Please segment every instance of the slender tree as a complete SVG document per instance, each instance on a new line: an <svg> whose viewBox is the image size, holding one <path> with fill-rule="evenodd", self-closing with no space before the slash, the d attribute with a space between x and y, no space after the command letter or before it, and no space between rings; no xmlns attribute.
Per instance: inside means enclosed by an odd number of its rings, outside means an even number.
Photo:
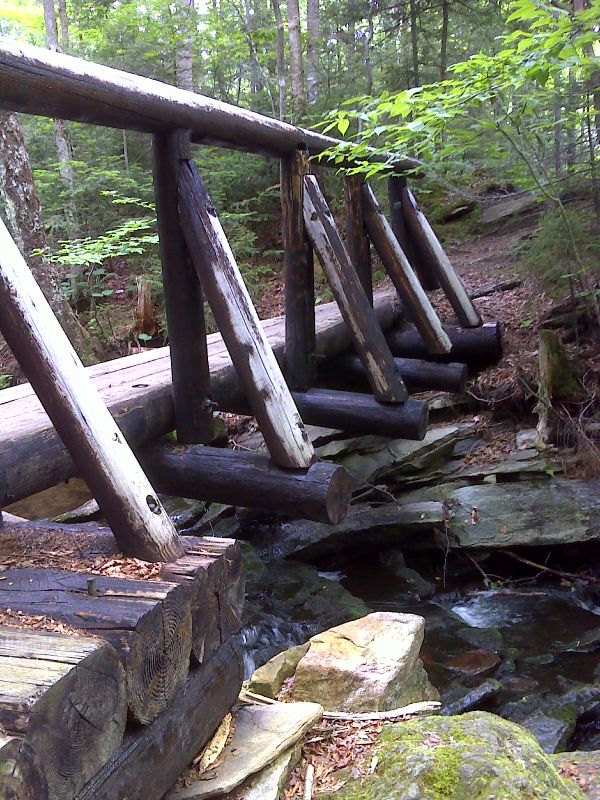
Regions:
<svg viewBox="0 0 600 800"><path fill-rule="evenodd" d="M308 102L311 106L318 102L320 92L319 87L319 73L318 69L319 55L320 19L320 9L319 0L307 0L307 71L306 69Z"/></svg>
<svg viewBox="0 0 600 800"><path fill-rule="evenodd" d="M290 69L292 96L293 114L296 119L301 118L306 110L306 94L302 48L302 42L300 22L299 0L287 0L289 46L290 52Z"/></svg>
<svg viewBox="0 0 600 800"><path fill-rule="evenodd" d="M272 7L276 26L276 44L277 59L276 63L278 86L279 108L279 118L284 121L286 114L286 94L287 90L286 81L285 48L285 33L280 4L279 0L271 0Z"/></svg>
<svg viewBox="0 0 600 800"><path fill-rule="evenodd" d="M177 84L180 88L190 91L194 91L193 62L193 49L194 39L193 34L195 14L194 0L178 0L177 7L179 36L175 56L175 65Z"/></svg>
<svg viewBox="0 0 600 800"><path fill-rule="evenodd" d="M415 87L420 85L419 57L418 38L417 19L418 14L417 7L417 0L410 0L410 22L411 38L412 60L412 70L413 86Z"/></svg>

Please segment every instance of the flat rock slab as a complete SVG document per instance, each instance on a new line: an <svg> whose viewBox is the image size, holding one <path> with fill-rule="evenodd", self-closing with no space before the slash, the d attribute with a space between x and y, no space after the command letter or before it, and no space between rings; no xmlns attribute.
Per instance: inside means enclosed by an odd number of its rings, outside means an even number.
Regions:
<svg viewBox="0 0 600 800"><path fill-rule="evenodd" d="M219 765L213 772L204 773L201 779L184 788L173 790L169 800L196 800L219 797L231 793L246 780L272 763L293 746L322 716L323 708L315 703L277 703L266 706L242 706L234 715L234 732L230 743L224 748Z"/></svg>
<svg viewBox="0 0 600 800"><path fill-rule="evenodd" d="M300 745L296 746L288 750L260 772L249 779L241 786L232 793L222 797L222 800L280 800L284 788L292 771L300 759L301 751Z"/></svg>
<svg viewBox="0 0 600 800"><path fill-rule="evenodd" d="M456 546L478 548L560 544L572 542L583 542L600 538L600 480L572 480L557 478L548 480L486 485L473 485L449 491L446 496L451 506L451 514L447 524L447 530Z"/></svg>

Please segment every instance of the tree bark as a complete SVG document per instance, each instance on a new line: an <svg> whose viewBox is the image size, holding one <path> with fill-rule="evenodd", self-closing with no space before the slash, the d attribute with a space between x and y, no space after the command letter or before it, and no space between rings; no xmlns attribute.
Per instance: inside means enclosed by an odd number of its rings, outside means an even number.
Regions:
<svg viewBox="0 0 600 800"><path fill-rule="evenodd" d="M58 10L60 33L61 47L63 51L67 51L70 45L70 41L67 10L66 5L66 0L58 0Z"/></svg>
<svg viewBox="0 0 600 800"><path fill-rule="evenodd" d="M313 105L318 101L319 97L318 62L318 50L320 26L320 11L319 0L307 0L307 32L308 36L307 53L307 79L308 101L309 105Z"/></svg>
<svg viewBox="0 0 600 800"><path fill-rule="evenodd" d="M418 41L417 18L417 4L418 0L410 0L410 24L411 36L412 58L413 86L414 87L420 86L419 61Z"/></svg>
<svg viewBox="0 0 600 800"><path fill-rule="evenodd" d="M284 28L279 0L271 0L272 7L276 25L276 42L277 64L278 95L279 99L279 118L284 121L286 113L286 84L285 61L285 37Z"/></svg>
<svg viewBox="0 0 600 800"><path fill-rule="evenodd" d="M31 255L33 251L46 252L47 244L43 226L41 208L34 183L32 170L19 122L14 114L0 111L0 198L9 230L30 268L37 282L70 340L84 361L90 361L89 343L83 330L61 292L61 270L42 255Z"/></svg>
<svg viewBox="0 0 600 800"><path fill-rule="evenodd" d="M449 4L448 0L442 0L442 26L440 50L440 80L444 80L446 76L447 66L447 50L448 38L449 16Z"/></svg>
<svg viewBox="0 0 600 800"><path fill-rule="evenodd" d="M194 92L193 67L193 33L194 11L194 0L178 0L178 26L179 40L176 52L176 65L175 63L177 85L179 88Z"/></svg>
<svg viewBox="0 0 600 800"><path fill-rule="evenodd" d="M304 71L300 21L299 0L287 0L288 22L288 31L290 51L290 67L293 108L293 115L296 120L303 116L306 108L306 92L304 78Z"/></svg>

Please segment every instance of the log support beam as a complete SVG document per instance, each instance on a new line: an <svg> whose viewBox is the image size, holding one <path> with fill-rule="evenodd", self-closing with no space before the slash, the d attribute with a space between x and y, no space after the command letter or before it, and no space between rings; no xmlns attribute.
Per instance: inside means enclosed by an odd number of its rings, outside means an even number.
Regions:
<svg viewBox="0 0 600 800"><path fill-rule="evenodd" d="M226 237L199 173L192 161L183 161L180 169L179 201L187 247L226 345L259 425L272 458L281 468L306 469L315 459L314 451L272 350L257 315Z"/></svg>
<svg viewBox="0 0 600 800"><path fill-rule="evenodd" d="M427 359L443 362L456 361L466 363L470 369L475 370L496 363L502 356L503 350L501 325L497 322L488 322L477 328L463 328L457 325L450 325L444 326L444 330L451 343L451 349L449 353L432 357L418 331L413 325L405 325L390 329L386 334L386 338L394 355L402 358L419 359Z"/></svg>
<svg viewBox="0 0 600 800"><path fill-rule="evenodd" d="M160 561L172 560L182 554L183 547L174 527L122 434L91 381L3 222L0 219L0 330L31 383L47 413L97 500L124 552L147 560Z"/></svg>
<svg viewBox="0 0 600 800"><path fill-rule="evenodd" d="M365 220L366 227L372 242L401 299L406 311L414 322L431 353L447 353L451 346L439 319L407 258L382 211L369 184L364 184L362 189Z"/></svg>
<svg viewBox="0 0 600 800"><path fill-rule="evenodd" d="M306 472L282 470L262 454L218 448L193 446L181 446L165 442L147 446L141 453L142 464L163 494L193 498L264 510L337 525L347 515L354 482L345 469L338 465L321 462L312 465Z"/></svg>
<svg viewBox="0 0 600 800"><path fill-rule="evenodd" d="M376 398L381 401L394 403L403 402L408 396L401 377L397 372L388 346L335 224L333 217L315 177L308 174L305 178L304 205L304 220L307 231L330 285L341 312L352 335L355 347L369 377L369 382Z"/></svg>
<svg viewBox="0 0 600 800"><path fill-rule="evenodd" d="M373 305L372 263L371 259L370 242L364 226L361 191L364 180L361 175L349 175L344 178L344 193L346 213L346 244L350 260L354 267L370 304Z"/></svg>
<svg viewBox="0 0 600 800"><path fill-rule="evenodd" d="M188 256L180 224L178 206L178 188L180 161L191 158L189 131L175 131L153 135L153 174L167 324L169 341L177 439L184 444L211 442L214 435L213 419L210 402L210 381L202 291L197 274Z"/></svg>
<svg viewBox="0 0 600 800"><path fill-rule="evenodd" d="M428 292L439 288L439 284L435 277L434 271L428 262L426 253L424 253L418 242L411 237L405 216L405 209L408 202L408 192L406 178L401 176L391 176L388 180L388 191L391 226L400 246L415 270L423 288Z"/></svg>
<svg viewBox="0 0 600 800"><path fill-rule="evenodd" d="M314 274L313 250L304 228L303 211L304 175L308 173L308 153L304 150L299 150L292 155L281 159L281 181L282 229L284 253L285 285L285 327L286 375L289 388L298 391L305 391L313 384L315 375L314 356L316 346Z"/></svg>

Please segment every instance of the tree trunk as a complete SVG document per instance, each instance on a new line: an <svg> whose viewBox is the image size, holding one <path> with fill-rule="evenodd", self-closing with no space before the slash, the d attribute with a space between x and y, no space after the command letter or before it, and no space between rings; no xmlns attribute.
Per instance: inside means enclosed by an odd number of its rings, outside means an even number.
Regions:
<svg viewBox="0 0 600 800"><path fill-rule="evenodd" d="M442 0L442 26L440 52L440 80L444 80L446 76L447 66L447 50L448 38L449 16L449 4L448 0Z"/></svg>
<svg viewBox="0 0 600 800"><path fill-rule="evenodd" d="M84 332L62 294L60 285L62 276L59 268L40 255L31 255L34 250L45 252L47 245L42 222L41 208L34 184L32 171L20 124L14 114L0 111L0 197L8 227L52 309L83 360L89 362L89 345Z"/></svg>
<svg viewBox="0 0 600 800"><path fill-rule="evenodd" d="M58 9L60 33L61 47L63 51L68 51L70 44L67 9L66 6L66 0L58 0Z"/></svg>
<svg viewBox="0 0 600 800"><path fill-rule="evenodd" d="M369 0L368 5L368 24L367 31L365 35L364 50L364 55L366 93L369 97L372 93L373 87L373 71L371 57L371 48L374 32L374 22L373 20L375 0Z"/></svg>
<svg viewBox="0 0 600 800"><path fill-rule="evenodd" d="M410 0L410 23L411 35L412 57L413 87L420 86L419 63L418 38L417 23L417 0Z"/></svg>
<svg viewBox="0 0 600 800"><path fill-rule="evenodd" d="M284 121L286 113L286 85L285 62L285 37L284 28L279 0L271 0L272 7L276 25L277 71L279 106L279 118Z"/></svg>
<svg viewBox="0 0 600 800"><path fill-rule="evenodd" d="M319 97L318 64L318 50L320 26L320 13L319 0L307 0L307 32L308 36L307 53L307 76L308 104L313 105L318 101Z"/></svg>
<svg viewBox="0 0 600 800"><path fill-rule="evenodd" d="M293 116L296 121L303 116L306 108L306 93L304 81L304 70L302 52L302 46L300 22L299 0L287 0L288 20L288 29L290 52L290 66L293 108Z"/></svg>
<svg viewBox="0 0 600 800"><path fill-rule="evenodd" d="M176 78L178 87L189 91L194 91L193 70L193 36L194 14L194 0L178 0L178 29L179 39L176 51L176 61L175 65L176 73Z"/></svg>
<svg viewBox="0 0 600 800"><path fill-rule="evenodd" d="M556 178L561 178L563 173L564 127L562 117L562 104L560 91L560 87L556 84L553 103L554 127L554 162Z"/></svg>

